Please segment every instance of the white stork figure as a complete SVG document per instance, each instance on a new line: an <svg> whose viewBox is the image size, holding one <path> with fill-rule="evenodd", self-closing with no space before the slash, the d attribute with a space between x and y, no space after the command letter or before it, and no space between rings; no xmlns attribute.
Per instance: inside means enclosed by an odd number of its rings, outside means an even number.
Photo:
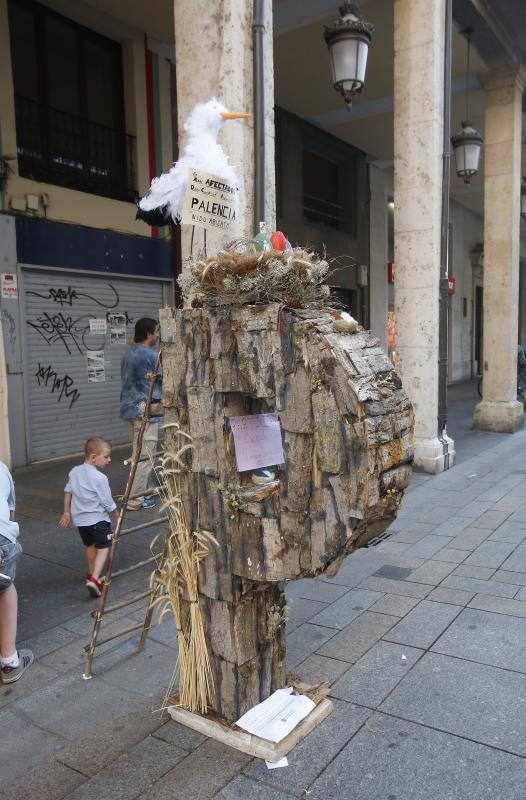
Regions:
<svg viewBox="0 0 526 800"><path fill-rule="evenodd" d="M176 222L180 222L185 191L190 170L195 169L211 173L238 187L238 181L233 167L229 162L227 155L217 141L219 131L226 120L248 118L253 115L242 113L230 113L216 98L212 98L209 102L196 104L185 123L186 140L183 154L168 172L153 179L149 191L138 203L137 217L151 224L165 224L170 217Z"/></svg>

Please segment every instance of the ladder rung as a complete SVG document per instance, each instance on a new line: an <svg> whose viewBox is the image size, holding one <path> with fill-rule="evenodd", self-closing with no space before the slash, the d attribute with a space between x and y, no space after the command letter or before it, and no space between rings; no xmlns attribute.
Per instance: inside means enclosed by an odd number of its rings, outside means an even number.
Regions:
<svg viewBox="0 0 526 800"><path fill-rule="evenodd" d="M156 518L148 522L143 523L120 531L119 538L121 537L137 531L151 527L155 525L163 523L168 521L169 519L167 516L163 517Z"/></svg>
<svg viewBox="0 0 526 800"><path fill-rule="evenodd" d="M161 490L158 486L157 488L151 489L145 492L135 494L128 496L128 501L131 500L136 499L140 497L144 497L157 496ZM123 499L124 495L118 495L114 496L120 501Z"/></svg>
<svg viewBox="0 0 526 800"><path fill-rule="evenodd" d="M165 455L165 451L162 450L154 452L151 456L149 455L141 456L137 461L139 463L150 460L150 459L158 457L162 455ZM133 462L133 456L123 461L123 465L127 466Z"/></svg>
<svg viewBox="0 0 526 800"><path fill-rule="evenodd" d="M120 609L128 606L134 603L151 595L151 589L130 599L113 605L105 608L104 615ZM98 613L98 610L92 610L91 613L91 617L95 618Z"/></svg>
<svg viewBox="0 0 526 800"><path fill-rule="evenodd" d="M99 639L95 642L94 647L96 648L108 642L139 629L143 629L144 623L142 622L114 634L101 640ZM89 644L84 647L84 651L88 652L90 648Z"/></svg>
<svg viewBox="0 0 526 800"><path fill-rule="evenodd" d="M143 561L129 567L112 573L112 580L117 577L135 570L139 568L155 561L161 557L161 554L157 554ZM105 575L104 578L100 578L101 581L105 579Z"/></svg>

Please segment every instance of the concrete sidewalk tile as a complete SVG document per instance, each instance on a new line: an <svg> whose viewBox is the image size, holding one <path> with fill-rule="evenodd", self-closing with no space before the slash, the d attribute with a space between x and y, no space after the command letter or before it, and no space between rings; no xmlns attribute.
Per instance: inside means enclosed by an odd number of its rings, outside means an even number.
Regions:
<svg viewBox="0 0 526 800"><path fill-rule="evenodd" d="M473 742L379 713L375 713L310 787L308 800L411 800L476 800L495 800L500 797L509 800L523 800L526 780L526 764L523 759Z"/></svg>
<svg viewBox="0 0 526 800"><path fill-rule="evenodd" d="M453 517L436 527L433 533L437 535L452 537L459 534L463 530L470 524L470 520L462 517Z"/></svg>
<svg viewBox="0 0 526 800"><path fill-rule="evenodd" d="M524 601L526 600L526 590L523 586L515 596L517 600Z"/></svg>
<svg viewBox="0 0 526 800"><path fill-rule="evenodd" d="M323 602L315 601L299 597L287 601L287 606L289 610L287 621L287 631L290 633L302 624L312 619L317 614L327 608L328 604Z"/></svg>
<svg viewBox="0 0 526 800"><path fill-rule="evenodd" d="M381 706L381 710L394 715L499 748L522 756L526 755L526 718L523 701L526 696L526 675L435 653L426 653Z"/></svg>
<svg viewBox="0 0 526 800"><path fill-rule="evenodd" d="M343 673L349 669L349 663L317 654L313 654L295 668L295 670L303 682L313 685L319 683L326 683L331 686Z"/></svg>
<svg viewBox="0 0 526 800"><path fill-rule="evenodd" d="M19 700L52 684L57 680L59 673L36 660L31 667L24 675L24 679L14 683L4 685L0 682L0 708L5 708Z"/></svg>
<svg viewBox="0 0 526 800"><path fill-rule="evenodd" d="M369 589L375 591L414 597L421 599L427 595L434 586L414 583L407 581L401 581L384 578L379 578L369 577L360 584L359 589Z"/></svg>
<svg viewBox="0 0 526 800"><path fill-rule="evenodd" d="M526 673L526 619L479 610L469 607L464 610L435 644L432 649L434 651L505 669Z"/></svg>
<svg viewBox="0 0 526 800"><path fill-rule="evenodd" d="M364 612L348 626L338 633L329 641L317 649L318 654L327 656L351 663L354 663L376 643L395 623L399 622L399 618L392 616L370 612Z"/></svg>
<svg viewBox="0 0 526 800"><path fill-rule="evenodd" d="M461 589L465 591L471 591L475 593L483 593L503 597L513 598L520 586L505 583L494 580L483 580L450 575L442 582L441 587L457 589Z"/></svg>
<svg viewBox="0 0 526 800"><path fill-rule="evenodd" d="M0 771L2 786L7 787L24 776L27 772L41 763L53 759L66 744L66 739L51 733L48 727L38 727L26 718L15 713L10 709L0 710L0 730L10 733L2 736L2 746L0 750Z"/></svg>
<svg viewBox="0 0 526 800"><path fill-rule="evenodd" d="M118 688L122 686L129 692L133 692L142 697L156 697L164 692L169 685L177 662L177 651L151 639L146 642L145 650L137 654L137 641L129 642L129 651L125 652L124 646L122 657L109 661L110 654L104 654L99 661L95 661L94 671L95 677L101 678L105 683Z"/></svg>
<svg viewBox="0 0 526 800"><path fill-rule="evenodd" d="M89 735L114 717L116 708L126 708L129 702L134 696L126 688L110 686L96 677L87 681L83 680L80 672L61 677L55 682L36 693L16 702L11 708L15 711L19 710L35 724L55 734L63 736L70 740Z"/></svg>
<svg viewBox="0 0 526 800"><path fill-rule="evenodd" d="M303 792L327 766L370 716L371 711L335 699L333 712L288 754L289 768L268 771L264 762L257 758L243 770L244 774L254 779L270 785L276 789L292 793L295 797L303 796Z"/></svg>
<svg viewBox="0 0 526 800"><path fill-rule="evenodd" d="M399 542L407 544L413 544L417 542L434 529L434 526L430 526L432 530L428 531L425 531L406 529L401 530L394 533L392 538L395 542Z"/></svg>
<svg viewBox="0 0 526 800"><path fill-rule="evenodd" d="M318 626L309 622L302 625L287 636L287 665L289 669L295 668L300 663L317 650L336 633L335 629L322 626Z"/></svg>
<svg viewBox="0 0 526 800"><path fill-rule="evenodd" d="M375 550L380 553L388 555L394 554L396 555L403 556L410 552L411 546L396 539L393 537L375 546Z"/></svg>
<svg viewBox="0 0 526 800"><path fill-rule="evenodd" d="M432 560L442 561L448 563L455 564L459 564L463 562L465 558L469 555L471 551L451 548L445 548L432 555Z"/></svg>
<svg viewBox="0 0 526 800"><path fill-rule="evenodd" d="M318 579L309 579L307 584L303 588L299 596L306 599L327 603L332 603L344 594L349 591L349 587L327 583Z"/></svg>
<svg viewBox="0 0 526 800"><path fill-rule="evenodd" d="M152 736L187 751L191 751L195 749L205 741L207 737L200 733L178 723L171 719L167 719L169 720L152 732Z"/></svg>
<svg viewBox="0 0 526 800"><path fill-rule="evenodd" d="M383 577L398 580L405 580L409 574L413 571L409 568L390 564L385 564L380 569L373 573L372 577Z"/></svg>
<svg viewBox="0 0 526 800"><path fill-rule="evenodd" d="M72 742L58 754L57 760L73 769L90 777L113 762L121 755L161 727L168 716L153 712L151 705L135 699L122 707L115 707L110 721L98 727L95 732L85 734Z"/></svg>
<svg viewBox="0 0 526 800"><path fill-rule="evenodd" d="M493 579L503 583L509 583L517 586L526 587L526 573L510 571L499 569L494 573Z"/></svg>
<svg viewBox="0 0 526 800"><path fill-rule="evenodd" d="M453 589L438 587L429 594L427 599L430 601L448 603L454 605L464 606L468 604L473 597L475 596L473 592L469 592L457 589Z"/></svg>
<svg viewBox="0 0 526 800"><path fill-rule="evenodd" d="M384 596L368 609L371 611L386 614L398 617L403 617L419 602L419 598L415 598L399 595L389 594Z"/></svg>
<svg viewBox="0 0 526 800"><path fill-rule="evenodd" d="M303 596L303 590L309 586L313 581L313 579L307 578L296 581L291 581L286 584L285 592L287 599L290 598L300 597Z"/></svg>
<svg viewBox="0 0 526 800"><path fill-rule="evenodd" d="M455 565L450 563L433 560L429 560L425 564L413 571L407 578L408 581L426 584L437 584L455 569Z"/></svg>
<svg viewBox="0 0 526 800"><path fill-rule="evenodd" d="M451 507L441 506L433 506L432 508L424 507L423 510L421 505L419 505L420 512L417 518L418 521L427 522L431 520L436 524L440 524L448 520L457 513L457 509Z"/></svg>
<svg viewBox="0 0 526 800"><path fill-rule="evenodd" d="M489 529L484 529L472 527L468 527L450 541L449 547L454 548L473 551L490 536L491 532Z"/></svg>
<svg viewBox="0 0 526 800"><path fill-rule="evenodd" d="M131 800L150 787L161 777L187 756L187 752L154 737L147 737L76 789L69 796L69 800L99 800L104 797L121 800Z"/></svg>
<svg viewBox="0 0 526 800"><path fill-rule="evenodd" d="M384 636L386 640L402 644L425 649L429 647L451 623L461 611L460 606L423 600L403 619Z"/></svg>
<svg viewBox="0 0 526 800"><path fill-rule="evenodd" d="M522 544L515 549L515 551L502 563L501 568L507 571L526 572L526 545Z"/></svg>
<svg viewBox="0 0 526 800"><path fill-rule="evenodd" d="M453 575L458 576L472 578L477 578L483 580L488 580L493 576L496 570L493 568L474 566L470 566L466 561L462 564L454 569Z"/></svg>
<svg viewBox="0 0 526 800"><path fill-rule="evenodd" d="M474 552L465 560L465 565L484 567L496 569L508 558L515 548L515 544L486 540L478 546Z"/></svg>
<svg viewBox="0 0 526 800"><path fill-rule="evenodd" d="M330 695L337 698L376 709L422 655L425 651L385 641L379 641L332 686Z"/></svg>
<svg viewBox="0 0 526 800"><path fill-rule="evenodd" d="M284 800L289 800L292 796L281 791L275 788L250 779L243 775L238 775L214 796L214 800L249 800Z"/></svg>
<svg viewBox="0 0 526 800"><path fill-rule="evenodd" d="M47 763L42 764L26 773L21 780L6 789L2 779L2 789L0 793L1 800L51 800L61 800L68 795L88 778L54 760Z"/></svg>
<svg viewBox="0 0 526 800"><path fill-rule="evenodd" d="M191 800L210 800L221 789L251 760L250 756L211 739L207 739L204 743L181 761L150 788L140 796L141 800Z"/></svg>
<svg viewBox="0 0 526 800"><path fill-rule="evenodd" d="M482 501L477 498L463 508L457 510L457 516L473 519L477 518L483 513L490 508L491 503L487 501Z"/></svg>
<svg viewBox="0 0 526 800"><path fill-rule="evenodd" d="M338 629L344 628L364 611L376 602L382 595L378 592L362 589L353 589L331 604L326 606L321 612L312 617L311 622L316 625L320 625Z"/></svg>
<svg viewBox="0 0 526 800"><path fill-rule="evenodd" d="M489 509L475 519L474 526L480 528L494 530L498 528L510 515L510 511L497 511Z"/></svg>
<svg viewBox="0 0 526 800"><path fill-rule="evenodd" d="M411 547L411 555L414 557L427 559L443 548L451 543L454 539L444 536L438 536L434 534L429 534Z"/></svg>
<svg viewBox="0 0 526 800"><path fill-rule="evenodd" d="M27 640L19 642L19 647L30 647L34 654L36 659L40 659L48 654L58 650L62 647L70 643L76 638L76 634L60 626L56 626L51 628L33 636Z"/></svg>
<svg viewBox="0 0 526 800"><path fill-rule="evenodd" d="M526 618L526 596L521 597L519 592L515 599L511 599L481 594L475 595L469 603L468 607L522 618Z"/></svg>

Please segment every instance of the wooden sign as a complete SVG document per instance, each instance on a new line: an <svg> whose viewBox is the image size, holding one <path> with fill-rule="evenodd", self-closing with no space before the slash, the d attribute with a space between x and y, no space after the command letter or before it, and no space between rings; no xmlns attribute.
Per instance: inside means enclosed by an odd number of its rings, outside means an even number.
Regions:
<svg viewBox="0 0 526 800"><path fill-rule="evenodd" d="M218 230L228 233L234 231L236 226L238 188L227 181L215 175L197 170L190 170L187 182L182 211L181 222L186 224Z"/></svg>

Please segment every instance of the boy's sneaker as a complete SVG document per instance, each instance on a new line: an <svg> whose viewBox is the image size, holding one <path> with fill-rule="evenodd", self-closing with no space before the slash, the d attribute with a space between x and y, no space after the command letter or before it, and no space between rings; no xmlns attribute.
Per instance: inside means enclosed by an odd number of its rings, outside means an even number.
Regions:
<svg viewBox="0 0 526 800"><path fill-rule="evenodd" d="M257 485L264 485L273 482L275 479L275 472L269 468L260 468L252 472L252 482Z"/></svg>
<svg viewBox="0 0 526 800"><path fill-rule="evenodd" d="M100 597L102 593L102 584L95 578L91 575L87 575L86 582L85 584L88 591L92 597Z"/></svg>
<svg viewBox="0 0 526 800"><path fill-rule="evenodd" d="M152 508L156 506L156 500L152 497L145 497L143 501L140 507L140 508L144 509L148 509Z"/></svg>
<svg viewBox="0 0 526 800"><path fill-rule="evenodd" d="M15 682L20 678L25 671L34 661L34 656L31 650L27 649L22 649L18 651L19 660L19 664L17 667L7 666L2 667L0 671L1 679L2 684L7 684Z"/></svg>

